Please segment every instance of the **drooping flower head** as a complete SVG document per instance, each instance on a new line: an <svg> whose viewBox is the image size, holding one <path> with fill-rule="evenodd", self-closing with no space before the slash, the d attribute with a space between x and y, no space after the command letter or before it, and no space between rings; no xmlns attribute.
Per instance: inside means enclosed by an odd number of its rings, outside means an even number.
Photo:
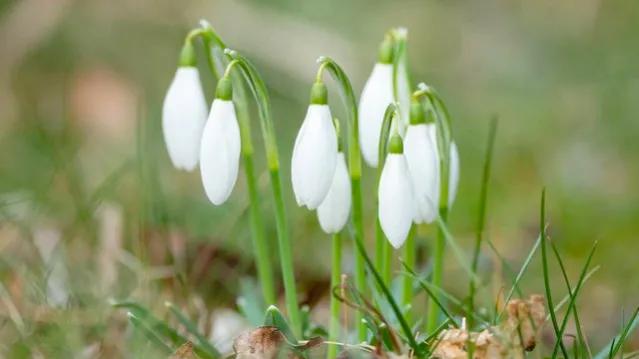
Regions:
<svg viewBox="0 0 639 359"><path fill-rule="evenodd" d="M179 66L165 97L162 112L163 135L172 164L178 169L189 171L194 170L198 163L199 156L200 140L208 111L205 98L202 89L193 46L190 40L187 40L181 52Z"/></svg>
<svg viewBox="0 0 639 359"><path fill-rule="evenodd" d="M397 132L391 138L389 145L389 152L386 158L379 182L378 193L379 204L378 212L381 228L391 244L395 248L401 247L405 241L410 230L414 217L414 200L411 180L408 167L404 153L402 140Z"/></svg>
<svg viewBox="0 0 639 359"><path fill-rule="evenodd" d="M241 146L240 133L234 105L232 101L232 85L229 76L224 76L218 83L216 90L216 97L213 102L208 120L205 126L201 140L200 157L200 166L203 185L208 198L214 205L219 205L225 202L231 194L237 179Z"/></svg>
<svg viewBox="0 0 639 359"><path fill-rule="evenodd" d="M337 159L337 138L331 115L330 109L327 103L327 93L326 86L318 80L313 86L311 92L311 100L304 120L296 138L292 156L291 171L291 176L294 193L298 205L307 207L311 209L316 209L326 197L333 180Z"/></svg>
<svg viewBox="0 0 639 359"><path fill-rule="evenodd" d="M427 116L421 103L414 98L411 102L410 119L410 123L407 129L404 139L404 151L410 174L416 207L414 221L417 223L431 223L436 218L438 210L437 194L439 190L438 185L438 160L436 144L431 138L431 130L435 128L432 112L430 110Z"/></svg>
<svg viewBox="0 0 639 359"><path fill-rule="evenodd" d="M387 107L393 100L393 40L388 36L380 46L378 59L364 87L360 97L359 108L359 138L362 155L366 163L372 167L377 167L378 163L378 148L380 133L385 111Z"/></svg>

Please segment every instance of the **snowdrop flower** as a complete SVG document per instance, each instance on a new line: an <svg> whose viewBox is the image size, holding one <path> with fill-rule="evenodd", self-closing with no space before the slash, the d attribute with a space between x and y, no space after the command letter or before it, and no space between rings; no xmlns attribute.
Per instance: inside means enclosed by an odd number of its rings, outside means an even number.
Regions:
<svg viewBox="0 0 639 359"><path fill-rule="evenodd" d="M232 90L231 81L228 77L224 77L219 81L216 91L216 97L213 102L208 120L205 126L201 140L200 161L201 176L204 188L208 198L214 205L220 205L228 199L236 182L238 171L241 146L240 132L232 99Z"/></svg>
<svg viewBox="0 0 639 359"><path fill-rule="evenodd" d="M410 113L410 123L407 129L404 139L404 151L409 170L416 205L414 221L417 223L432 223L438 214L438 178L439 174L438 167L438 160L436 144L431 138L431 128L435 127L432 117L426 118L423 106L417 100L413 100L411 104Z"/></svg>
<svg viewBox="0 0 639 359"><path fill-rule="evenodd" d="M318 217L321 228L328 234L334 234L340 232L346 223L349 217L351 206L351 185L344 153L340 151L337 156L337 162L332 181L329 191L317 210Z"/></svg>
<svg viewBox="0 0 639 359"><path fill-rule="evenodd" d="M180 63L164 100L162 117L163 133L168 152L174 167L181 170L192 171L198 164L200 141L207 114L207 106L201 86L198 69L195 65L195 56L193 46L188 40L181 51Z"/></svg>
<svg viewBox="0 0 639 359"><path fill-rule="evenodd" d="M391 139L389 146L389 152L386 158L380 179L378 190L378 197L379 201L378 214L382 230L394 248L400 248L406 239L412 224L414 216L414 201L411 181L408 166L403 151L403 146L401 137L396 133Z"/></svg>
<svg viewBox="0 0 639 359"><path fill-rule="evenodd" d="M367 164L372 167L377 167L378 163L378 147L381 128L385 111L387 107L393 100L393 44L391 39L387 38L382 44L380 48L378 61L375 65L371 74L366 83L360 96L359 109L359 135L361 151L364 159Z"/></svg>
<svg viewBox="0 0 639 359"><path fill-rule="evenodd" d="M449 183L448 192L449 190L448 206L451 207L455 199L459 182L460 164L458 148L455 142L451 140L450 149L449 176ZM428 125L431 142L435 144L436 155L438 160L437 163L437 181L435 194L433 195L436 200L435 203L439 204L440 185L439 164L439 150L437 146L437 132L435 124L433 123Z"/></svg>
<svg viewBox="0 0 639 359"><path fill-rule="evenodd" d="M294 193L298 205L307 207L311 209L316 209L326 197L333 180L337 159L337 138L330 110L327 104L327 93L326 86L321 82L317 82L312 86L311 97L311 103L308 108L306 116L296 138L293 151L291 168L292 172L291 176Z"/></svg>

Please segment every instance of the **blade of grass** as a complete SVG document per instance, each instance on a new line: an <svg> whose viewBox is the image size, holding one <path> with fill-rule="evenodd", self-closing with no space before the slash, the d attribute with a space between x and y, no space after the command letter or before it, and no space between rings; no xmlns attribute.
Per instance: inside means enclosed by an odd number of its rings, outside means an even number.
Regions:
<svg viewBox="0 0 639 359"><path fill-rule="evenodd" d="M147 326L138 318L130 312L126 315L128 315L129 320L137 330L138 330L152 343L165 354L169 355L173 353L173 349L168 346L160 337L160 336Z"/></svg>
<svg viewBox="0 0 639 359"><path fill-rule="evenodd" d="M279 329L281 333L285 336L288 342L293 345L297 345L298 341L289 325L284 317L276 306L272 305L266 310L266 313L264 321L264 325L269 326L273 326Z"/></svg>
<svg viewBox="0 0 639 359"><path fill-rule="evenodd" d="M444 305L438 300L436 295L425 285L423 284L421 279L416 276L414 271L403 261L400 262L408 272L411 278L418 280L420 285L428 295L435 303L453 325L454 327L459 328L459 326L452 315L448 311Z"/></svg>
<svg viewBox="0 0 639 359"><path fill-rule="evenodd" d="M563 319L560 330L557 334L558 334L554 349L552 354L556 354L558 347L563 344L562 338L569 319L569 314L574 307L579 293L583 285L588 269L597 246L597 242L595 242L592 247L584 265L580 274L579 279L576 286L573 294L569 294L571 298L567 309L567 312ZM542 252L545 246L542 242ZM551 313L555 313L552 310Z"/></svg>
<svg viewBox="0 0 639 359"><path fill-rule="evenodd" d="M554 308L550 284L548 263L546 249L545 222L545 189L543 189L541 197L540 220L540 231L543 275L544 285L546 296L549 308ZM562 340L561 334L554 311L551 310L551 319L554 331L556 335L556 344L558 343L562 351L564 358L568 358L568 354ZM555 353L553 350L553 358L555 357Z"/></svg>
<svg viewBox="0 0 639 359"><path fill-rule="evenodd" d="M636 329L639 324L639 308L636 309L631 319L618 335L613 338L603 349L594 356L594 359L599 359L612 358L622 347L629 334ZM630 357L634 357L636 353L630 353Z"/></svg>
<svg viewBox="0 0 639 359"><path fill-rule="evenodd" d="M476 275L471 269L468 263L470 262L457 242L452 234L449 230L445 220L439 214L436 219L437 224L443 235L443 236L447 243L451 247L460 267L465 271L471 281L478 283L480 282L479 278Z"/></svg>
<svg viewBox="0 0 639 359"><path fill-rule="evenodd" d="M577 350L583 346L587 349L590 358L592 355L589 345L583 334L581 324L576 306L573 306L572 312L574 317L577 333L577 342L574 346L575 350ZM554 253L560 267L568 292L568 293L571 298L574 294L571 287L563 262L554 241L550 241L551 247ZM566 316L570 315L570 312L566 312ZM577 359L578 355L575 356Z"/></svg>
<svg viewBox="0 0 639 359"><path fill-rule="evenodd" d="M485 226L486 208L488 188L488 184L490 176L490 171L497 128L498 121L496 117L491 121L488 137L488 143L484 159L479 202L477 223L476 236L471 265L471 271L476 274L484 231ZM469 327L473 327L474 324L471 316L468 314L474 312L476 285L475 281L469 280L469 297L467 315L469 322Z"/></svg>
<svg viewBox="0 0 639 359"><path fill-rule="evenodd" d="M383 293L386 299L391 306L406 338L410 347L418 354L420 349L419 346L414 337L411 329L403 315L400 308L389 289L384 283L383 279L375 267L369 256L367 254L360 237L356 236L353 236L357 250L360 254L369 270L372 274L378 286Z"/></svg>
<svg viewBox="0 0 639 359"><path fill-rule="evenodd" d="M183 313L173 304L169 302L165 302L165 305L169 310L176 318L187 330L190 333L197 339L198 345L202 347L207 353L214 357L222 357L218 350L214 347L202 333L200 333L196 325Z"/></svg>
<svg viewBox="0 0 639 359"><path fill-rule="evenodd" d="M118 308L125 309L139 320L146 322L154 331L159 333L170 340L173 345L180 345L187 341L186 337L181 336L177 331L170 327L164 322L155 317L151 312L140 304L132 301L126 301L124 302L112 303L113 308Z"/></svg>
<svg viewBox="0 0 639 359"><path fill-rule="evenodd" d="M492 241L488 239L485 239L484 242L488 244L489 247L495 255L499 260L502 267L507 271L509 276L510 276L513 283L512 290L516 292L521 297L523 297L523 293L517 282L515 280L519 272L515 273L514 269L512 267L508 262L504 256L499 252Z"/></svg>
<svg viewBox="0 0 639 359"><path fill-rule="evenodd" d="M557 313L565 304L569 302L571 296L570 294L566 294L562 299L554 308L554 312ZM602 267L600 266L596 266L587 273L585 278L584 279L584 283L586 283L594 273L595 273ZM550 314L546 315L546 320L550 320Z"/></svg>
<svg viewBox="0 0 639 359"><path fill-rule="evenodd" d="M504 306L499 313L495 318L493 322L494 323L498 322L505 309L506 304L512 297L519 283L529 266L531 262L533 257L536 252L542 241L542 235L540 235L528 255L522 266L513 283L513 285L507 295L504 302Z"/></svg>

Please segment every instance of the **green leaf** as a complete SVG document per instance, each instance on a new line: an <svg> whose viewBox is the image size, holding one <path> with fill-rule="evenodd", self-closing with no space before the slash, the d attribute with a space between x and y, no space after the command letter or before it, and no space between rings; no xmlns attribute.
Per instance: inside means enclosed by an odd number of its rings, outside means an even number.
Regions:
<svg viewBox="0 0 639 359"><path fill-rule="evenodd" d="M601 351L594 356L594 359L598 359L613 358L616 353L620 350L628 337L636 328L639 324L639 308L637 308L634 313L627 325L623 329L620 334L619 334L612 339L611 340L608 345L604 347Z"/></svg>
<svg viewBox="0 0 639 359"><path fill-rule="evenodd" d="M488 184L490 176L490 171L492 160L498 120L495 116L491 122L488 138L488 143L484 159L479 202L475 243L472 257L471 268L472 273L476 274L478 266L480 252L483 239L486 214L486 208L488 188ZM469 280L469 297L467 313L469 321L469 327L473 327L473 321L469 314L474 312L476 285L475 280Z"/></svg>
<svg viewBox="0 0 639 359"><path fill-rule="evenodd" d="M280 311L276 306L272 305L266 310L266 313L264 323L265 326L272 326L277 328L286 338L290 345L297 345L298 341L286 320Z"/></svg>
<svg viewBox="0 0 639 359"><path fill-rule="evenodd" d="M542 258L543 274L544 286L549 308L554 308L550 284L548 263L546 251L545 218L545 188L542 192L540 211L540 228L541 248ZM565 359L568 358L568 354L562 340L562 332L559 328L554 310L550 310L552 324L556 337L556 341L561 349ZM553 357L555 355L553 350Z"/></svg>
<svg viewBox="0 0 639 359"><path fill-rule="evenodd" d="M210 359L222 357L218 350L214 347L202 333L200 333L195 323L194 323L183 313L173 304L169 302L165 302L165 304L169 310L176 318L187 330L190 333L196 338L198 345L202 347L207 355L206 359Z"/></svg>
<svg viewBox="0 0 639 359"><path fill-rule="evenodd" d="M133 313L129 312L128 315L129 320L137 330L139 330L154 346L165 354L171 354L174 350L166 344L161 338L159 334L152 329L147 326L143 321L136 317Z"/></svg>

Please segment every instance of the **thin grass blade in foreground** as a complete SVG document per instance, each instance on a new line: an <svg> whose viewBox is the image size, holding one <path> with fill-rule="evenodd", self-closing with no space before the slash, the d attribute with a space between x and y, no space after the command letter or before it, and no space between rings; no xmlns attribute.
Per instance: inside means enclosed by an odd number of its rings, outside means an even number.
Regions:
<svg viewBox="0 0 639 359"><path fill-rule="evenodd" d="M543 188L541 197L540 220L540 234L542 258L543 274L544 286L549 309L550 308L554 308L550 284L548 263L547 259L546 246L545 223L545 198L546 192ZM569 358L568 353L563 343L562 336L562 332L559 328L554 310L550 310L552 324L556 337L556 341L559 345L565 358ZM553 357L555 355L553 351Z"/></svg>
<svg viewBox="0 0 639 359"><path fill-rule="evenodd" d="M482 175L478 213L476 235L475 243L472 258L471 271L477 274L478 261L484 234L488 187L495 140L498 122L496 116L491 122L488 137L487 147L485 155ZM469 280L469 294L468 313L474 313L476 285L475 281ZM468 325L472 328L474 323L472 317L468 315Z"/></svg>

